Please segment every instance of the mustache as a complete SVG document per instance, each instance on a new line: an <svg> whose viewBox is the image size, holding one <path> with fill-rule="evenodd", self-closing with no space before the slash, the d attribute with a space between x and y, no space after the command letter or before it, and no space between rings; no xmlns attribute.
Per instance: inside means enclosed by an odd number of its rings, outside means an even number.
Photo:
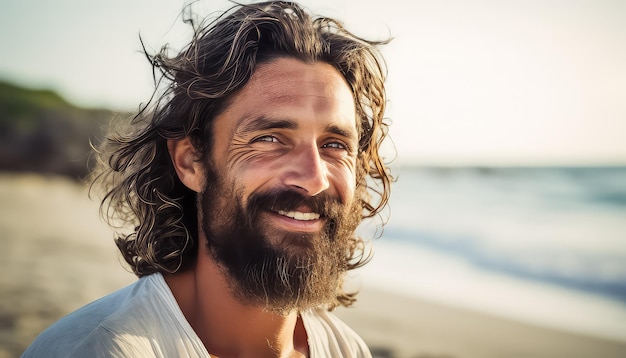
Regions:
<svg viewBox="0 0 626 358"><path fill-rule="evenodd" d="M276 212L280 210L289 211L295 210L303 206L318 214L323 218L336 218L340 216L344 205L338 198L333 197L326 193L321 193L315 196L306 196L297 191L286 189L277 189L253 194L249 197L247 204L248 213L254 216L261 210L272 211Z"/></svg>

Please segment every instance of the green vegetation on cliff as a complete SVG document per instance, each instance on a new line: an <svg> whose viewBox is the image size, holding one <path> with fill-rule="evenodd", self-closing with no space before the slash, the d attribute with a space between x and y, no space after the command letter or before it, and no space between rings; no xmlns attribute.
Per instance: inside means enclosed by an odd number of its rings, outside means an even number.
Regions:
<svg viewBox="0 0 626 358"><path fill-rule="evenodd" d="M30 89L0 81L0 170L9 171L24 171L68 176L76 179L84 177L89 171L92 164L90 142L99 143L113 115L113 111L102 109L90 109L75 107L52 90Z"/></svg>

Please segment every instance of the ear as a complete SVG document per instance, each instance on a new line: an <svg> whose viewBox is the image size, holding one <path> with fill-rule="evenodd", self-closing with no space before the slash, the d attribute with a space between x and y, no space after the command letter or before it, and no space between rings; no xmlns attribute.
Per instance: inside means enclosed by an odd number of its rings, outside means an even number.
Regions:
<svg viewBox="0 0 626 358"><path fill-rule="evenodd" d="M196 192L200 192L204 185L204 169L202 165L198 160L200 156L191 142L190 137L179 140L167 140L167 145L169 154L179 179L188 188Z"/></svg>

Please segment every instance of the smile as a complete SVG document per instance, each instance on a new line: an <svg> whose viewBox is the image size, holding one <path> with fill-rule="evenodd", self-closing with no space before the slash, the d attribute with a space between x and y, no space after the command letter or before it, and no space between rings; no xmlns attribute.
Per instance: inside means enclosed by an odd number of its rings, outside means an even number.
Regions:
<svg viewBox="0 0 626 358"><path fill-rule="evenodd" d="M320 216L318 213L314 213L312 212L308 213L296 211L286 211L280 210L279 209L278 214L297 220L304 221L309 221L316 220L320 218Z"/></svg>

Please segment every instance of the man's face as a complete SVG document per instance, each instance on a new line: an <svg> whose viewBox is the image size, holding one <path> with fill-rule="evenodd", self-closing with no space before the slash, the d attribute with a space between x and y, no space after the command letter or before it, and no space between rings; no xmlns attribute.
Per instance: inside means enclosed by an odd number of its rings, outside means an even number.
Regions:
<svg viewBox="0 0 626 358"><path fill-rule="evenodd" d="M259 305L278 312L311 307L330 302L334 299L346 268L350 240L361 218L361 211L355 200L356 173L355 169L358 146L355 109L351 92L343 77L330 65L323 63L307 64L291 58L280 58L258 66L250 80L232 100L230 106L215 120L213 129L214 143L211 159L207 166L205 189L200 196L200 223L207 240L208 251L232 280L232 293L244 303Z"/></svg>

